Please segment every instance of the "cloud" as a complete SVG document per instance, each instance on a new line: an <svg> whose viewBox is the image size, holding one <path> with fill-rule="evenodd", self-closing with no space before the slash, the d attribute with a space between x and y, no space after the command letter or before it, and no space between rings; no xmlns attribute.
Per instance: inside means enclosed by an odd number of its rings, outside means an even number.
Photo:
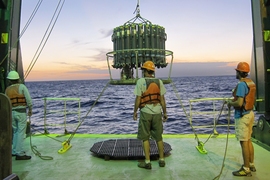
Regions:
<svg viewBox="0 0 270 180"><path fill-rule="evenodd" d="M88 59L93 62L93 61L96 62L100 62L104 61L105 65L107 63L105 63L107 59L106 55L107 53L112 51L112 49L105 49L101 48L99 49L91 49L91 51L95 51L96 53L94 55L88 56L83 56L83 57Z"/></svg>
<svg viewBox="0 0 270 180"><path fill-rule="evenodd" d="M199 76L217 76L230 75L234 75L235 73L234 66L233 66L228 62L193 62L189 63L185 62L186 63L173 63L172 66L171 77ZM170 64L164 69L157 69L156 71L156 75L160 77L168 77L169 75Z"/></svg>
<svg viewBox="0 0 270 180"><path fill-rule="evenodd" d="M110 30L100 29L99 32L103 35L102 38L106 38L111 36L113 34L113 30L111 28Z"/></svg>

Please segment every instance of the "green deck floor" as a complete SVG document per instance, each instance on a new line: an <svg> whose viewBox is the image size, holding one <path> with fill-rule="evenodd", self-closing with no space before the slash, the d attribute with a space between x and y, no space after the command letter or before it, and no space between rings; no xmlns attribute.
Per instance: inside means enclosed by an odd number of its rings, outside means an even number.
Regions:
<svg viewBox="0 0 270 180"><path fill-rule="evenodd" d="M52 157L54 160L44 160L37 156L31 151L30 144L30 138L26 139L25 144L28 154L32 155L32 159L25 161L16 161L14 156L12 162L12 172L17 174L21 180L85 180L83 179L92 180L177 180L211 180L218 176L222 168L223 160L225 153L227 135L220 135L215 138L210 138L204 147L208 152L208 154L200 154L195 147L197 144L194 135L164 135L164 142L170 144L172 148L171 154L166 159L166 167L162 168L158 166L158 161L152 161L152 170L141 169L137 167L138 160L112 160L106 161L102 158L93 156L89 150L95 142L103 141L109 139L124 138L131 139L137 137L134 135L75 135L71 142L72 148L63 154L58 154L58 150L62 147L61 142L67 140L69 136L58 137L59 142L44 136L32 136L32 145L36 146L40 154L45 158ZM233 177L232 171L239 169L242 163L241 149L238 141L231 135L228 139L228 146L223 170L219 179L228 180L232 179L267 180L270 176L269 166L270 160L270 152L254 143L255 153L255 164L258 172L252 173L252 177ZM209 135L199 135L200 140L204 142Z"/></svg>

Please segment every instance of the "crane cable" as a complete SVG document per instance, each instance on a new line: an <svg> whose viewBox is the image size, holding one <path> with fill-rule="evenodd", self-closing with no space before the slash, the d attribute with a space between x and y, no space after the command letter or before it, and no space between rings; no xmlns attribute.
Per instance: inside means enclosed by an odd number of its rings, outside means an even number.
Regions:
<svg viewBox="0 0 270 180"><path fill-rule="evenodd" d="M24 75L24 79L26 79L31 71L33 67L38 59L48 40L55 25L57 21L63 6L65 2L65 0L59 0L59 2L52 17L47 29L39 45L33 58ZM62 1L62 5L61 3ZM58 13L56 12L58 11ZM57 13L57 16L56 14Z"/></svg>
<svg viewBox="0 0 270 180"><path fill-rule="evenodd" d="M21 38L29 26L36 14L43 0L39 0L39 1L35 7L31 15L23 29L19 36L15 42L11 47L10 49L3 59L1 60L0 65L2 65L2 64L7 58L12 49L16 46L17 46L18 43Z"/></svg>

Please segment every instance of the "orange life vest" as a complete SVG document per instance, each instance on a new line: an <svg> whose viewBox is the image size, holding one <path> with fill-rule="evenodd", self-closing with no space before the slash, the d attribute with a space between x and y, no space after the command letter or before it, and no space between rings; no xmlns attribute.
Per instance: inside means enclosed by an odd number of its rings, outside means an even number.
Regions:
<svg viewBox="0 0 270 180"><path fill-rule="evenodd" d="M255 102L256 87L255 83L250 79L248 78L245 78L241 79L241 82L245 82L248 88L248 92L246 96L244 98L244 102L242 106L243 107L235 107L235 109L243 109L247 111L250 110L252 110ZM238 85L237 85L233 92L233 94L234 100L232 101L236 101L238 97L237 98L236 93Z"/></svg>
<svg viewBox="0 0 270 180"><path fill-rule="evenodd" d="M159 79L145 79L146 83L146 91L142 94L140 104L140 108L142 108L147 104L153 104L160 103L160 84Z"/></svg>
<svg viewBox="0 0 270 180"><path fill-rule="evenodd" d="M23 94L19 94L19 88L20 84L15 84L17 85L14 85L7 87L6 92L6 94L10 99L12 106L12 107L21 106L26 106L26 100L24 95Z"/></svg>

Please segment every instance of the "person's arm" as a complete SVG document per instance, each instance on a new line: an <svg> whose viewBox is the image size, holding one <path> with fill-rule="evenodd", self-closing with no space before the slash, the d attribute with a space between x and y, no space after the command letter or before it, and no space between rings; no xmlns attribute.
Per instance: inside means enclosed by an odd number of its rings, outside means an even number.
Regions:
<svg viewBox="0 0 270 180"><path fill-rule="evenodd" d="M162 107L163 115L163 120L164 122L167 121L168 118L166 110L166 104L165 97L166 96L162 95L161 94L160 103Z"/></svg>
<svg viewBox="0 0 270 180"><path fill-rule="evenodd" d="M229 108L230 106L237 107L242 107L242 106L244 102L244 97L246 92L245 91L245 84L242 82L238 84L236 93L237 99L235 100L229 100L228 103Z"/></svg>
<svg viewBox="0 0 270 180"><path fill-rule="evenodd" d="M228 106L238 107L242 107L244 100L244 98L242 97L238 97L236 101L229 100L228 102Z"/></svg>
<svg viewBox="0 0 270 180"><path fill-rule="evenodd" d="M28 116L32 116L32 100L29 92L26 86L22 84L21 83L22 87L22 91L25 97L28 108Z"/></svg>
<svg viewBox="0 0 270 180"><path fill-rule="evenodd" d="M134 107L133 119L136 120L137 120L137 111L139 108L140 103L141 99L141 96L136 96L135 100Z"/></svg>

